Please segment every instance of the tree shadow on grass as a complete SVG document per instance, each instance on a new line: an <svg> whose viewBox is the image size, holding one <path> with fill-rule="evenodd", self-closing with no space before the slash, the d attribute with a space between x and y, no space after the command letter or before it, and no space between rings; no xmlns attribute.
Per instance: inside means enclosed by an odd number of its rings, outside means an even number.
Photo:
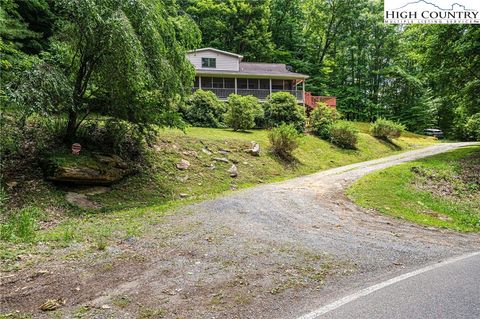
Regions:
<svg viewBox="0 0 480 319"><path fill-rule="evenodd" d="M379 142L393 150L398 151L402 150L402 148L401 146L397 144L393 141L387 138L375 137Z"/></svg>
<svg viewBox="0 0 480 319"><path fill-rule="evenodd" d="M270 151L270 153L273 159L280 164L285 168L295 169L299 167L302 164L295 156L291 155L281 155L276 153L272 151Z"/></svg>

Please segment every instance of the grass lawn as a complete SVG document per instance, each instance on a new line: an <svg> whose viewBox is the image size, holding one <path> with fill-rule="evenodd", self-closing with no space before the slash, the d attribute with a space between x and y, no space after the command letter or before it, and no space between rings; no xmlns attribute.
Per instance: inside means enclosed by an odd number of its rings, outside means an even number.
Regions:
<svg viewBox="0 0 480 319"><path fill-rule="evenodd" d="M359 180L351 186L348 192L349 197L363 207L375 209L382 213L425 225L444 228L448 228L463 232L480 231L480 147L474 146L460 149L407 163L370 174Z"/></svg>
<svg viewBox="0 0 480 319"><path fill-rule="evenodd" d="M268 132L264 130L253 130L249 132L235 132L229 129L189 128L185 132L167 129L159 131L159 137L146 157L151 166L142 172L129 177L112 187L110 192L88 196L102 208L86 210L72 206L65 201L65 193L72 190L46 182L41 178L20 177L15 182L19 184L10 193L10 211L16 211L29 206L21 220L28 234L28 227L35 228L35 234L26 240L20 238L0 241L0 260L8 264L6 268L15 268L17 255L31 251L37 242L41 242L51 248L66 246L73 242L83 243L97 249L104 249L110 240L119 240L133 236L138 236L152 229L151 225L161 222L169 208L213 197L223 193L264 183L278 181L331 168L390 155L436 143L435 139L408 133L390 143L372 137L368 130L369 124L356 123L360 132L357 150L344 150L314 136L306 135L301 139L300 146L294 153L295 163L285 163L269 152ZM260 143L261 156L255 157L245 152L250 146L251 140ZM178 170L175 165L182 159L188 160L191 166L186 170ZM227 171L235 162L239 173L238 178L231 178ZM215 157L228 158L229 163L214 161ZM206 149L213 153L208 155ZM226 154L218 153L225 150Z"/></svg>

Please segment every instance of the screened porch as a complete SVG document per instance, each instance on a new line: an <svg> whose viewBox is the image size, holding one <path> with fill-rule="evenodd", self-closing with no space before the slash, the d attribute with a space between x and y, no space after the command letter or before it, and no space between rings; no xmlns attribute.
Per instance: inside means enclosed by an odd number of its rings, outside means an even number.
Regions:
<svg viewBox="0 0 480 319"><path fill-rule="evenodd" d="M196 76L193 91L200 89L211 91L216 94L219 99L226 100L230 94L249 95L255 96L260 100L265 100L271 93L278 92L288 92L295 96L299 103L303 103L304 99L304 87L303 80L297 79L293 80L261 78L240 78L214 77Z"/></svg>

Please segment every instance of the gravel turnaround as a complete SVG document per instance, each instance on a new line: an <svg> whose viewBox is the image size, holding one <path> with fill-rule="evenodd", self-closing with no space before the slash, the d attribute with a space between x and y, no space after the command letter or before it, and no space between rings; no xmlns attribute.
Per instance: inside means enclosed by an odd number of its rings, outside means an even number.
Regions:
<svg viewBox="0 0 480 319"><path fill-rule="evenodd" d="M234 192L226 196L181 208L156 227L155 234L139 239L133 244L119 243L117 247L109 247L131 255L122 259L112 256L108 270L96 257L88 262L53 263L42 265L56 274L54 278L41 276L29 283L19 280L7 288L12 291L30 285L33 292L27 295L11 293L2 308L37 311L36 317L44 317L38 311L38 305L44 300L60 294L69 300L62 310L64 317L70 317L83 305L91 309L84 318L133 318L146 309L161 309L164 318L267 318L278 319L298 317L352 292L423 266L443 260L449 257L480 250L480 234L466 234L420 226L357 207L345 197L344 191L352 182L368 173L405 162L451 150L472 144L466 143L445 143L388 157L332 169L311 175ZM28 277L24 272L18 275Z"/></svg>

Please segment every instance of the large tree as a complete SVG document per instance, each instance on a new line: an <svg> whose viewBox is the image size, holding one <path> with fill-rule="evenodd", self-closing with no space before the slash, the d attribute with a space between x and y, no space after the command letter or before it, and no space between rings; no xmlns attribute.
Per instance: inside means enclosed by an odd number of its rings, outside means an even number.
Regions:
<svg viewBox="0 0 480 319"><path fill-rule="evenodd" d="M198 45L200 36L197 28L188 16L179 13L178 8L173 0L139 0L135 1L123 0L58 0L56 4L58 24L51 42L50 54L46 55L41 63L36 66L41 72L30 72L17 87L23 89L28 93L28 83L39 84L37 75L47 78L46 72L63 73L70 99L57 99L56 111L66 113L68 117L66 132L66 138L69 142L74 139L78 127L88 115L96 113L128 121L141 126L152 124L165 125L175 124L176 116L174 105L179 99L187 94L193 80L194 72L193 68L186 58L185 51ZM58 85L53 84L48 87L47 96L58 97ZM22 92L17 91L16 97L22 97ZM61 76L55 76L55 81L60 80ZM31 104L31 97L25 100Z"/></svg>

